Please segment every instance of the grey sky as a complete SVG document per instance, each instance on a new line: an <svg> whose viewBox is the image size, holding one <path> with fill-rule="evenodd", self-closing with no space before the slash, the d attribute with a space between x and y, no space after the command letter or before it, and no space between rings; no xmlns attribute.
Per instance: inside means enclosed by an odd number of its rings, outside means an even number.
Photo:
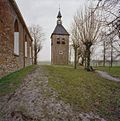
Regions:
<svg viewBox="0 0 120 121"><path fill-rule="evenodd" d="M59 8L59 4L61 7L61 11L63 18L62 17L63 23L63 24L68 31L69 31L70 25L72 21L73 17L73 16L78 8L82 7L84 3L87 0L16 0L17 3L24 18L27 25L30 26L32 24L40 24L38 25L42 26L44 32L46 36L46 41L44 42L44 46L42 50L39 55L39 60L41 61L45 61L50 60L50 56L51 52L50 47L51 46L50 42L50 38L51 34L53 31L56 25L56 17L58 13Z"/></svg>

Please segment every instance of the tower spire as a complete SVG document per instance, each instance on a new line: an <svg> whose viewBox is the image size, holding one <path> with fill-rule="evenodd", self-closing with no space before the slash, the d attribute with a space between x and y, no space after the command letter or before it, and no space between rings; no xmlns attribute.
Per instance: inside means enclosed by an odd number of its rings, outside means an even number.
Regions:
<svg viewBox="0 0 120 121"><path fill-rule="evenodd" d="M57 18L62 18L62 16L60 10L59 10Z"/></svg>
<svg viewBox="0 0 120 121"><path fill-rule="evenodd" d="M57 19L57 24L62 24L62 19L61 21L62 16L60 10L60 5L59 7L59 11L57 17L58 21Z"/></svg>

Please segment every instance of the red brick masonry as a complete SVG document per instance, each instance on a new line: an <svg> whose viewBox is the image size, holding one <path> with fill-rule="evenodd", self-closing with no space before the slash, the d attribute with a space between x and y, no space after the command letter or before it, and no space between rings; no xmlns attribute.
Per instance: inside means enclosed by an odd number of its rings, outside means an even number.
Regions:
<svg viewBox="0 0 120 121"><path fill-rule="evenodd" d="M34 62L32 60L33 56L32 49L32 41L33 41L31 36L29 32L22 16L15 1L13 0L0 0L0 77L1 77L9 73L20 69L25 67L26 66L30 65ZM14 40L15 24L16 20L18 24L19 38L19 55L15 55L14 52ZM27 57L25 57L25 41L27 41ZM31 48L31 55L32 57L30 57L30 46Z"/></svg>

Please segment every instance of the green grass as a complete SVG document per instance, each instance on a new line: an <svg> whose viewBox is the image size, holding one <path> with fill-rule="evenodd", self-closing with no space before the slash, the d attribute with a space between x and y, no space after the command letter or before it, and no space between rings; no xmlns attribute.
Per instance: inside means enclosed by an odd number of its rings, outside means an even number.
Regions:
<svg viewBox="0 0 120 121"><path fill-rule="evenodd" d="M107 67L97 67L98 70L106 71L107 72L111 75L115 77L116 77L120 78L120 66L115 66L117 67L111 67L113 68Z"/></svg>
<svg viewBox="0 0 120 121"><path fill-rule="evenodd" d="M118 121L120 118L120 84L118 83L107 80L104 79L99 77L95 72L86 72L85 70L81 69L74 70L72 67L52 66L44 66L45 68L49 73L49 86L50 86L55 90L58 92L60 100L61 99L65 101L63 102L70 103L71 105L74 109L75 110L87 112L91 112L91 111L98 114L103 117L109 120L110 121Z"/></svg>
<svg viewBox="0 0 120 121"><path fill-rule="evenodd" d="M1 79L0 80L0 96L3 95L5 95L13 92L19 87L21 83L23 78L36 67L33 65L31 66L29 66L25 68L10 74L6 76Z"/></svg>

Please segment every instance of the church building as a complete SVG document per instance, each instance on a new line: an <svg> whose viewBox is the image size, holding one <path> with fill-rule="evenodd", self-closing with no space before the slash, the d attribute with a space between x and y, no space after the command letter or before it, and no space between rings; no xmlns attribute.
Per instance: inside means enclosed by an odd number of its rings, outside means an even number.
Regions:
<svg viewBox="0 0 120 121"><path fill-rule="evenodd" d="M51 64L58 65L64 65L68 64L69 58L69 34L66 30L62 24L62 19L61 21L62 16L60 10L59 10L57 18L57 24L54 31L53 32L51 36Z"/></svg>
<svg viewBox="0 0 120 121"><path fill-rule="evenodd" d="M13 72L30 65L32 65L33 61L33 51L32 43L33 41L26 24L18 7L15 1L16 0L0 0L0 77L2 77L11 72Z"/></svg>

